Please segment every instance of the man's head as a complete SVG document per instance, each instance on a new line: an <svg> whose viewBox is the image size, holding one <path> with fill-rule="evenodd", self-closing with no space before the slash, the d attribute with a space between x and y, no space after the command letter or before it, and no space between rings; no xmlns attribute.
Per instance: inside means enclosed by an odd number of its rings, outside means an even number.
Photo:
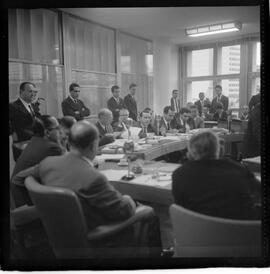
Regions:
<svg viewBox="0 0 270 274"><path fill-rule="evenodd" d="M65 116L59 119L58 119L60 127L60 134L61 139L63 139L67 140L68 136L70 132L71 127L77 122L75 118L71 116Z"/></svg>
<svg viewBox="0 0 270 274"><path fill-rule="evenodd" d="M220 114L223 110L223 104L220 102L216 104L216 112Z"/></svg>
<svg viewBox="0 0 270 274"><path fill-rule="evenodd" d="M222 92L222 88L221 85L217 85L216 84L215 89L216 94L218 97L221 96Z"/></svg>
<svg viewBox="0 0 270 274"><path fill-rule="evenodd" d="M192 118L194 118L198 116L198 109L196 105L192 105L190 108L190 113Z"/></svg>
<svg viewBox="0 0 270 274"><path fill-rule="evenodd" d="M171 107L172 106L165 106L163 110L163 114L164 118L167 122L169 122L174 118L175 114Z"/></svg>
<svg viewBox="0 0 270 274"><path fill-rule="evenodd" d="M202 112L205 114L208 114L209 110L209 107L205 106L202 108Z"/></svg>
<svg viewBox="0 0 270 274"><path fill-rule="evenodd" d="M112 86L111 91L113 95L115 98L119 98L120 94L120 87L116 85L114 86Z"/></svg>
<svg viewBox="0 0 270 274"><path fill-rule="evenodd" d="M124 109L120 109L119 114L119 121L120 123L123 122L125 123L127 120L129 116L129 111L127 109L123 108Z"/></svg>
<svg viewBox="0 0 270 274"><path fill-rule="evenodd" d="M137 85L133 83L129 85L129 90L131 95L134 96L136 92Z"/></svg>
<svg viewBox="0 0 270 274"><path fill-rule="evenodd" d="M188 158L191 160L212 159L217 159L219 158L220 146L218 137L215 133L210 130L205 130L193 135L190 139L188 145Z"/></svg>
<svg viewBox="0 0 270 274"><path fill-rule="evenodd" d="M187 102L186 107L186 108L190 109L190 107L194 105L192 102Z"/></svg>
<svg viewBox="0 0 270 274"><path fill-rule="evenodd" d="M19 88L20 90L20 96L23 100L29 104L35 100L37 94L37 90L35 84L34 84L30 82L24 82L22 83L21 83Z"/></svg>
<svg viewBox="0 0 270 274"><path fill-rule="evenodd" d="M204 92L200 92L199 94L199 98L201 101L204 100L205 97Z"/></svg>
<svg viewBox="0 0 270 274"><path fill-rule="evenodd" d="M70 96L74 99L78 99L80 91L80 87L79 84L75 83L71 83L73 84L70 84L69 88Z"/></svg>
<svg viewBox="0 0 270 274"><path fill-rule="evenodd" d="M76 123L71 127L69 137L69 141L72 150L76 150L77 151L82 155L92 160L93 160L97 152L98 148L98 146L99 136L97 128L91 123L85 120Z"/></svg>
<svg viewBox="0 0 270 274"><path fill-rule="evenodd" d="M43 115L39 118L35 118L33 125L34 136L47 138L48 139L51 141L58 143L60 140L60 129L59 124L56 118L52 116L48 115Z"/></svg>
<svg viewBox="0 0 270 274"><path fill-rule="evenodd" d="M179 91L177 90L173 90L172 93L172 97L176 99L178 96L179 95Z"/></svg>
<svg viewBox="0 0 270 274"><path fill-rule="evenodd" d="M140 121L142 125L146 127L150 124L152 116L151 115L150 111L146 109L144 109L140 114Z"/></svg>
<svg viewBox="0 0 270 274"><path fill-rule="evenodd" d="M180 112L180 117L183 121L187 122L187 121L190 117L191 113L190 115L191 112L190 109L183 107L182 109L181 107L179 114Z"/></svg>
<svg viewBox="0 0 270 274"><path fill-rule="evenodd" d="M100 123L105 126L111 124L113 120L113 116L112 112L108 109L106 108L104 108L99 111L98 116Z"/></svg>

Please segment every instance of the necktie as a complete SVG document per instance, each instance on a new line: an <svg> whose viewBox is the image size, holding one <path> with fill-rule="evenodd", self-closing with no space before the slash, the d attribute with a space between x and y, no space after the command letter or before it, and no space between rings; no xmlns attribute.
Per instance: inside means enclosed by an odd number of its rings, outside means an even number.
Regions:
<svg viewBox="0 0 270 274"><path fill-rule="evenodd" d="M78 102L77 99L74 99L74 102L77 103Z"/></svg>
<svg viewBox="0 0 270 274"><path fill-rule="evenodd" d="M28 106L30 110L32 118L33 117L35 117L35 114L33 110L32 109L31 104L28 105Z"/></svg>

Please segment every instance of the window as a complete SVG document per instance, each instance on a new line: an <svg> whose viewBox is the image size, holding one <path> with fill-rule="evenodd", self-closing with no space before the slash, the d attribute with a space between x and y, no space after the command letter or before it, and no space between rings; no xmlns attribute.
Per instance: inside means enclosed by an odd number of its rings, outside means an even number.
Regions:
<svg viewBox="0 0 270 274"><path fill-rule="evenodd" d="M231 45L233 46L228 46L222 47L218 49L218 74L233 74L240 73L240 53L241 49L240 45ZM233 62L230 61L235 61Z"/></svg>
<svg viewBox="0 0 270 274"><path fill-rule="evenodd" d="M189 83L188 83L187 87L188 89L187 98L187 102L194 102L199 99L199 96L198 96L200 92L204 92L206 97L210 99L214 98L213 97L213 81L194 81Z"/></svg>
<svg viewBox="0 0 270 274"><path fill-rule="evenodd" d="M260 77L255 77L257 78L253 78L252 81L251 96L252 96L260 92Z"/></svg>
<svg viewBox="0 0 270 274"><path fill-rule="evenodd" d="M253 43L253 47L252 51L253 49L252 58L252 72L260 72L261 58L261 43L259 42L255 42L257 43Z"/></svg>
<svg viewBox="0 0 270 274"><path fill-rule="evenodd" d="M222 94L228 97L229 97L229 107L227 108L239 108L239 79L224 79L219 83L222 87Z"/></svg>
<svg viewBox="0 0 270 274"><path fill-rule="evenodd" d="M188 52L187 55L187 75L192 77L197 76L203 76L212 75L213 73L213 48L207 48L209 49L197 50L193 50Z"/></svg>

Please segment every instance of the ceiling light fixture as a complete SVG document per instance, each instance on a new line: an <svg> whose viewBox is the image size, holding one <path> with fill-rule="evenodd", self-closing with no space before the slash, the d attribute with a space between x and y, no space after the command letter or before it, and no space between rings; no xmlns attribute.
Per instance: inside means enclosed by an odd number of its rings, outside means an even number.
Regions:
<svg viewBox="0 0 270 274"><path fill-rule="evenodd" d="M243 25L239 22L231 22L227 23L224 23L211 25L205 26L198 26L200 27L186 29L186 35L193 37L203 36L207 35L211 35L220 33L224 33L228 32L237 31L241 30L242 26Z"/></svg>

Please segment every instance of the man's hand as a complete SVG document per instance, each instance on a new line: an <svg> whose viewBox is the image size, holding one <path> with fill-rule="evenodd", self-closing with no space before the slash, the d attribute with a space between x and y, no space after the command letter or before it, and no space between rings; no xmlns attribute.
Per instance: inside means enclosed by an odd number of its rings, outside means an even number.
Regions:
<svg viewBox="0 0 270 274"><path fill-rule="evenodd" d="M136 210L136 204L134 200L128 195L123 195L123 199L128 203L131 205L133 213L134 214Z"/></svg>

